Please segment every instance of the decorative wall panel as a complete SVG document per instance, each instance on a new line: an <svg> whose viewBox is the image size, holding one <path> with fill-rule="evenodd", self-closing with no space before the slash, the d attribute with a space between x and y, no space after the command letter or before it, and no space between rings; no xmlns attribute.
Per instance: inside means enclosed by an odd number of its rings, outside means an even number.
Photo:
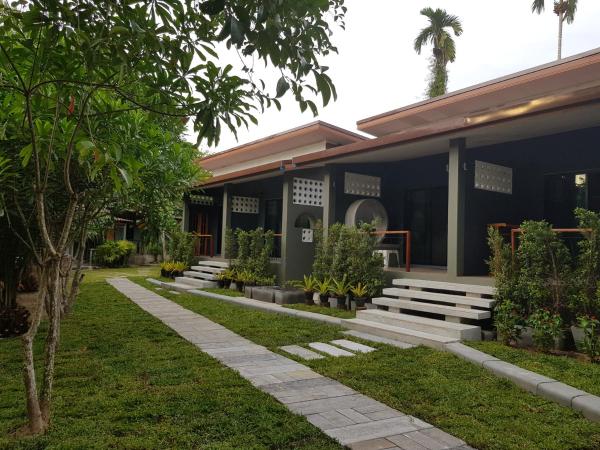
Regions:
<svg viewBox="0 0 600 450"><path fill-rule="evenodd" d="M258 214L259 210L259 198L248 197L232 196L232 212L238 213L253 214Z"/></svg>
<svg viewBox="0 0 600 450"><path fill-rule="evenodd" d="M478 189L501 193L508 194L512 194L512 184L513 170L512 168L476 160L475 163L475 188Z"/></svg>
<svg viewBox="0 0 600 450"><path fill-rule="evenodd" d="M323 207L323 181L301 178L293 178L293 204Z"/></svg>
<svg viewBox="0 0 600 450"><path fill-rule="evenodd" d="M313 241L313 229L308 228L304 228L303 230L302 228L302 242L305 243L312 243Z"/></svg>
<svg viewBox="0 0 600 450"><path fill-rule="evenodd" d="M195 194L191 194L189 197L192 204L208 206L213 205L214 201L213 196Z"/></svg>
<svg viewBox="0 0 600 450"><path fill-rule="evenodd" d="M344 193L348 194L375 197L381 197L381 178L367 175L345 172L344 183Z"/></svg>

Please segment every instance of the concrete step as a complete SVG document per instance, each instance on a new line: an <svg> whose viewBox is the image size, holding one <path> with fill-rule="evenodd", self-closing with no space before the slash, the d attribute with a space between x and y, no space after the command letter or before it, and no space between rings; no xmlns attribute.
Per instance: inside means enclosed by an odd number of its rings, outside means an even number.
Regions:
<svg viewBox="0 0 600 450"><path fill-rule="evenodd" d="M478 285L457 283L453 283L436 281L416 279L410 279L405 278L401 279L394 279L391 283L395 286L400 286L416 288L422 288L460 292L464 292L468 294L493 295L495 294L495 288L492 286Z"/></svg>
<svg viewBox="0 0 600 450"><path fill-rule="evenodd" d="M185 277L176 277L174 282L187 285L194 289L201 288L209 288L216 287L216 282L210 281L184 276Z"/></svg>
<svg viewBox="0 0 600 450"><path fill-rule="evenodd" d="M193 278L197 278L207 280L216 280L217 278L215 274L197 271L198 270L193 270L189 271L185 271L183 272L184 276ZM191 268L194 269L195 265Z"/></svg>
<svg viewBox="0 0 600 450"><path fill-rule="evenodd" d="M211 260L200 260L199 262L198 260L198 265L220 268L228 268L229 266L229 262L227 261Z"/></svg>
<svg viewBox="0 0 600 450"><path fill-rule="evenodd" d="M383 288L383 295L391 297L410 299L417 299L434 301L456 305L462 305L475 306L488 309L491 309L495 303L495 300L491 299L448 294L399 288Z"/></svg>
<svg viewBox="0 0 600 450"><path fill-rule="evenodd" d="M359 319L344 319L341 324L349 329L396 340L416 345L423 345L435 348L442 349L445 344L458 341L458 339L418 331L406 328L398 327L386 324Z"/></svg>
<svg viewBox="0 0 600 450"><path fill-rule="evenodd" d="M206 266L202 265L198 265L196 266L192 266L191 269L197 271L202 272L213 273L217 274L222 272L227 269L223 268L221 268Z"/></svg>
<svg viewBox="0 0 600 450"><path fill-rule="evenodd" d="M378 310L365 310L357 312L356 318L413 330L462 340L470 340L477 341L481 340L481 327L474 325L463 324L411 315Z"/></svg>
<svg viewBox="0 0 600 450"><path fill-rule="evenodd" d="M453 318L461 318L479 320L487 319L491 317L491 312L482 310L460 308L452 306L434 304L416 301L396 299L385 297L381 297L372 299L372 303L379 306L385 306L402 310L411 311L416 311L442 315Z"/></svg>
<svg viewBox="0 0 600 450"><path fill-rule="evenodd" d="M182 292L186 292L198 288L197 286L192 286L187 284L176 282L172 282L168 283L164 283L163 286L165 289L178 291Z"/></svg>

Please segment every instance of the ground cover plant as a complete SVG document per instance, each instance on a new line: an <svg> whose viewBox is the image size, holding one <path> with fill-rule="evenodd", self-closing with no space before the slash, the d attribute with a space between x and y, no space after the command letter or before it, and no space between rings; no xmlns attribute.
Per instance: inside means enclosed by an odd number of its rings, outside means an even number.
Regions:
<svg viewBox="0 0 600 450"><path fill-rule="evenodd" d="M16 339L0 341L0 449L69 448L136 448L271 449L275 448L326 449L342 448L302 418L292 414L281 404L183 339L156 319L144 312L102 280L105 276L122 275L122 271L100 270L90 272L72 313L64 322L62 345L57 354L54 418L47 433L36 437L19 438L11 434L22 424L26 417L21 378L21 362L14 356L20 344ZM43 341L39 337L35 343L36 357L42 357ZM136 273L136 269L126 269L129 274Z"/></svg>
<svg viewBox="0 0 600 450"><path fill-rule="evenodd" d="M481 450L544 449L579 449L594 450L600 447L600 425L589 421L574 411L528 393L483 369L449 354L422 347L404 350L389 346L364 342L369 345L378 347L378 351L349 358L329 358L312 362L301 361L320 373L330 377L405 413L413 415L465 440L471 445ZM183 306L223 325L248 339L277 351L279 345L300 344L316 341L326 342L341 335L341 328L302 319L253 310L189 294L176 295L166 292L161 294ZM133 279L141 285L152 289L152 284L140 278Z"/></svg>
<svg viewBox="0 0 600 450"><path fill-rule="evenodd" d="M357 313L353 310L346 310L326 307L318 305L296 304L288 304L283 307L299 310L327 315L346 319L355 318Z"/></svg>

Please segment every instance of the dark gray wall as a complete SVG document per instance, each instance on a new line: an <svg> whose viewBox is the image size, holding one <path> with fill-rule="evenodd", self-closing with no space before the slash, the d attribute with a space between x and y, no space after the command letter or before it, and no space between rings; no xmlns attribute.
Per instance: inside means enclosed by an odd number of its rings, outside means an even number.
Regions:
<svg viewBox="0 0 600 450"><path fill-rule="evenodd" d="M489 255L486 240L487 224L504 222L514 224L518 224L527 219L540 220L544 218L544 176L553 173L578 172L588 172L600 170L600 127L485 147L468 149L468 163L466 223L465 273L469 275L480 275L487 274L487 268L484 261ZM509 195L474 189L474 160L476 160L513 167L513 194Z"/></svg>

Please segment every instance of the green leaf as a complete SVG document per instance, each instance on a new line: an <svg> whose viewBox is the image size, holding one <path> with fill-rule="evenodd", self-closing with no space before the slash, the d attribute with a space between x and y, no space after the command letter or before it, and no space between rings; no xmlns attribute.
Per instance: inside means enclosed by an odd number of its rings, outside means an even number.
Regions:
<svg viewBox="0 0 600 450"><path fill-rule="evenodd" d="M241 25L236 18L232 16L231 19L231 26L230 30L231 34L231 42L237 45L242 44L244 40L244 36Z"/></svg>
<svg viewBox="0 0 600 450"><path fill-rule="evenodd" d="M289 88L289 85L287 81L283 75L278 81L277 83L276 90L276 96L277 98L282 97Z"/></svg>
<svg viewBox="0 0 600 450"><path fill-rule="evenodd" d="M21 163L23 167L27 167L31 158L33 150L33 148L32 144L28 144L28 145L22 148L20 152L20 155L22 159Z"/></svg>

